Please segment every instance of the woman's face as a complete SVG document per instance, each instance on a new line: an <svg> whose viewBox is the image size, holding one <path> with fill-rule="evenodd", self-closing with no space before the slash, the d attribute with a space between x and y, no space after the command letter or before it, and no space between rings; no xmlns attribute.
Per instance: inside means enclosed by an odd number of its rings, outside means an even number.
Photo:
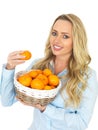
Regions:
<svg viewBox="0 0 98 130"><path fill-rule="evenodd" d="M61 20L57 20L52 29L52 31L50 37L50 43L52 51L55 56L61 56L65 57L66 56L70 56L72 53L73 44L72 37L72 25L69 21Z"/></svg>

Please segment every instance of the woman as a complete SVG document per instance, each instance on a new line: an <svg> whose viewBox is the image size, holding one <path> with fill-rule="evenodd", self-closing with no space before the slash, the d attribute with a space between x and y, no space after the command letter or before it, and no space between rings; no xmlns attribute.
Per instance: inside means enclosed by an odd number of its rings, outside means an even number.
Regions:
<svg viewBox="0 0 98 130"><path fill-rule="evenodd" d="M53 102L52 102L46 106L41 106L38 104L32 107L35 107L34 112L33 122L29 130L84 130L87 128L91 118L96 100L98 92L98 83L96 77L96 72L88 66L91 61L91 58L88 52L87 47L87 38L84 26L80 19L75 15L73 14L65 14L57 17L52 26L46 45L44 58L42 58L38 60L33 61L29 67L26 69L30 70L31 68L38 69L38 68L43 70L44 68L48 68L52 70L52 72L60 77L62 83L62 87L59 93ZM9 106L18 100L15 97L15 95L13 79L15 71L15 67L20 64L25 62L25 60L19 60L24 57L20 55L21 51L16 51L11 53L10 53L8 57L7 64L4 65L2 70L1 89L1 100L3 105L5 106Z"/></svg>

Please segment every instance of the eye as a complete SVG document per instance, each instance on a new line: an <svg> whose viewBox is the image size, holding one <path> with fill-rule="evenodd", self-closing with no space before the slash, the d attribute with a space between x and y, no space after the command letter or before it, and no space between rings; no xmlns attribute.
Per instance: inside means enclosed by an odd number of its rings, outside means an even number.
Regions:
<svg viewBox="0 0 98 130"><path fill-rule="evenodd" d="M65 35L63 35L64 40L65 39L69 38L69 36Z"/></svg>
<svg viewBox="0 0 98 130"><path fill-rule="evenodd" d="M57 33L53 31L52 34L54 36L58 35L57 34Z"/></svg>

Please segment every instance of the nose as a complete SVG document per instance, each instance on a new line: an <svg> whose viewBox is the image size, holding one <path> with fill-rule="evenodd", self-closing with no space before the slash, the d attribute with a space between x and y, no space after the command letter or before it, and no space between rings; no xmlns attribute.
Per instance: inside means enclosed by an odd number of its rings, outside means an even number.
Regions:
<svg viewBox="0 0 98 130"><path fill-rule="evenodd" d="M58 43L61 41L61 37L60 36L56 36L55 38L55 42Z"/></svg>

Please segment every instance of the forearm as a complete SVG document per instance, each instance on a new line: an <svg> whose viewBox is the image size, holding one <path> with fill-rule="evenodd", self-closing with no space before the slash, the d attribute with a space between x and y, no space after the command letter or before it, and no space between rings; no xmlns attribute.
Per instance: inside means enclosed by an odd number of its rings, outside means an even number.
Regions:
<svg viewBox="0 0 98 130"><path fill-rule="evenodd" d="M14 74L15 70L14 69L12 70L7 70L4 65L2 69L1 80L1 99L2 105L7 106L12 105L15 100L15 96L14 81Z"/></svg>

